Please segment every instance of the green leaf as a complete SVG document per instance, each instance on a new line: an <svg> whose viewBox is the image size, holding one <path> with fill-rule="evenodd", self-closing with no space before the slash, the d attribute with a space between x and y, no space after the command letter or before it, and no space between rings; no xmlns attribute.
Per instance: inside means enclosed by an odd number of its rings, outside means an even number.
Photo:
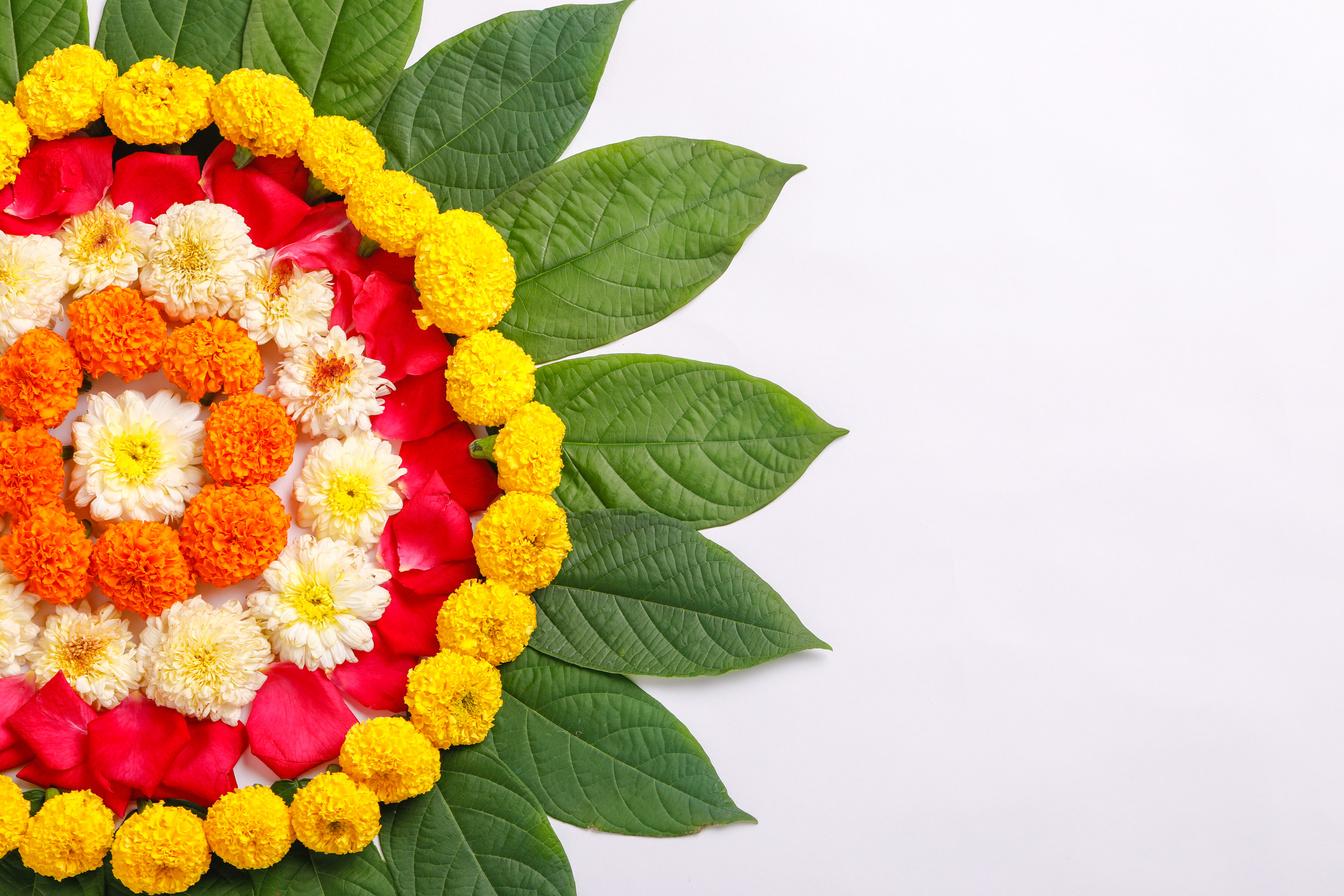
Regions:
<svg viewBox="0 0 1344 896"><path fill-rule="evenodd" d="M17 850L12 850L0 860L0 892L8 896L101 896L105 893L103 869L99 869L60 881L36 874L24 866Z"/></svg>
<svg viewBox="0 0 1344 896"><path fill-rule="evenodd" d="M311 100L317 115L340 115L352 119L371 120L392 91L410 54L420 25L423 0L253 0L242 46L242 65L291 77Z"/></svg>
<svg viewBox="0 0 1344 896"><path fill-rule="evenodd" d="M211 866L206 875L198 882L183 892L181 896L253 896L253 890L248 873L233 867L217 857L213 857ZM134 892L116 879L112 873L110 862L104 864L104 869L107 891L110 896L134 896Z"/></svg>
<svg viewBox="0 0 1344 896"><path fill-rule="evenodd" d="M574 896L575 887L568 860L542 808L525 784L501 761L487 743L476 747L456 747L441 753L441 779L433 790L414 799L384 806L380 840L398 893L402 896L439 896L452 893L486 894L525 893L540 896Z"/></svg>
<svg viewBox="0 0 1344 896"><path fill-rule="evenodd" d="M559 6L543 10L508 13L441 43L403 73L380 116L375 132L388 155L388 167L409 171L437 197L441 208L479 209L505 189L556 160L575 135L591 104L620 20L630 0L612 4Z"/></svg>
<svg viewBox="0 0 1344 896"><path fill-rule="evenodd" d="M271 784L271 790L284 799L286 805L290 805L297 792L311 782L312 778L301 778L299 779L281 779L276 781Z"/></svg>
<svg viewBox="0 0 1344 896"><path fill-rule="evenodd" d="M558 659L587 668L629 675L685 676L712 675L751 666L803 649L828 647L806 629L776 591L727 550L709 541L687 524L654 514L625 510L599 510L570 517L569 528L573 548L553 584L533 594L539 623L529 645Z"/></svg>
<svg viewBox="0 0 1344 896"><path fill-rule="evenodd" d="M243 34L251 0L107 0L98 30L95 47L115 61L123 72L139 60L157 55L172 59L180 65L203 67L217 79L240 66Z"/></svg>
<svg viewBox="0 0 1344 896"><path fill-rule="evenodd" d="M335 855L312 852L296 842L285 858L271 868L251 872L254 896L397 896L386 865L375 844L371 844L361 852L348 855Z"/></svg>
<svg viewBox="0 0 1344 896"><path fill-rule="evenodd" d="M728 367L654 355L617 354L564 361L538 368L536 399L551 406L567 425L563 448L565 468L556 498L573 513L607 507L654 511L702 528L730 523L763 507L788 488L827 445L846 431L829 425L796 398L778 386Z"/></svg>
<svg viewBox="0 0 1344 896"><path fill-rule="evenodd" d="M745 149L720 142L651 136L590 150L549 166L497 196L483 212L506 239L515 258L518 280L514 304L498 328L543 363L607 343L657 322L698 295L723 273L749 234L765 219L784 184L804 167L777 162Z"/></svg>
<svg viewBox="0 0 1344 896"><path fill-rule="evenodd" d="M0 98L12 102L17 83L35 63L55 50L76 43L87 44L89 39L89 21L85 0L0 0Z"/></svg>
<svg viewBox="0 0 1344 896"><path fill-rule="evenodd" d="M504 704L497 717L491 740L501 759L532 789L550 816L575 825L619 833L652 836L672 836L693 833L708 825L755 819L735 806L705 753L686 728L659 703L627 678L568 665L529 648L515 661L501 668L505 693Z"/></svg>

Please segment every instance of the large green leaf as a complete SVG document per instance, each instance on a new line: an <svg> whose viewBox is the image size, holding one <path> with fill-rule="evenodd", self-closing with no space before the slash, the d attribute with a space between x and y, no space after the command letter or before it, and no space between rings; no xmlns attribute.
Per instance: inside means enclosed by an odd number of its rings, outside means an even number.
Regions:
<svg viewBox="0 0 1344 896"><path fill-rule="evenodd" d="M529 645L558 659L588 668L629 675L688 676L714 674L747 667L803 649L828 647L805 628L777 592L728 551L704 538L690 525L656 514L625 510L598 510L571 517L569 524L573 547L554 583L534 594L539 623Z"/></svg>
<svg viewBox="0 0 1344 896"><path fill-rule="evenodd" d="M536 896L573 896L576 890L567 857L539 803L522 781L499 759L488 743L475 747L457 747L441 753L441 781L428 793L404 802L385 805L380 841L399 896L445 896L449 894L532 894Z"/></svg>
<svg viewBox="0 0 1344 896"><path fill-rule="evenodd" d="M183 892L182 896L254 896L251 881L247 872L237 869L215 856L206 875L194 885ZM116 879L112 873L109 861L104 867L108 896L134 896L134 892Z"/></svg>
<svg viewBox="0 0 1344 896"><path fill-rule="evenodd" d="M728 523L760 509L789 487L826 445L846 431L829 425L783 388L728 367L654 355L617 354L558 362L538 369L536 398L552 407L566 423L563 478L555 497L573 513L606 507L655 511L702 528Z"/></svg>
<svg viewBox="0 0 1344 896"><path fill-rule="evenodd" d="M242 65L285 75L293 79L311 100L317 115L339 115L354 119L371 120L396 84L412 48L420 23L423 0L253 0L242 46Z"/></svg>
<svg viewBox="0 0 1344 896"><path fill-rule="evenodd" d="M240 66L243 34L251 0L107 0L96 38L96 46L105 56L116 61L123 72L139 60L156 55L172 59L182 65L203 67L217 79Z"/></svg>
<svg viewBox="0 0 1344 896"><path fill-rule="evenodd" d="M594 149L553 164L497 196L483 212L505 237L516 260L518 279L515 303L499 328L540 362L558 359L608 342L648 326L690 301L723 273L749 234L765 219L784 184L804 166L783 164L739 147L718 142L652 136Z"/></svg>
<svg viewBox="0 0 1344 896"><path fill-rule="evenodd" d="M0 860L0 892L7 896L101 896L105 893L104 872L100 869L60 881L35 874L23 864L18 851L14 849Z"/></svg>
<svg viewBox="0 0 1344 896"><path fill-rule="evenodd" d="M568 823L612 832L650 836L672 836L693 833L706 826L755 819L734 805L710 761L688 730L665 708L626 677L579 668L527 648L518 659L501 668L506 695L490 739L502 760L532 789L549 815Z"/></svg>
<svg viewBox="0 0 1344 896"><path fill-rule="evenodd" d="M370 844L362 852L349 855L333 855L314 852L296 843L285 858L272 868L251 872L254 896L397 896L386 865L374 844Z"/></svg>
<svg viewBox="0 0 1344 896"><path fill-rule="evenodd" d="M87 44L89 39L89 22L85 0L0 0L0 98L12 102L17 83L35 63L55 50L76 43Z"/></svg>
<svg viewBox="0 0 1344 896"><path fill-rule="evenodd" d="M388 156L388 167L407 170L434 193L441 208L479 209L506 188L556 160L574 136L591 105L623 12L631 0L605 5L574 5L505 14L443 42L404 72L382 112L375 131Z"/></svg>

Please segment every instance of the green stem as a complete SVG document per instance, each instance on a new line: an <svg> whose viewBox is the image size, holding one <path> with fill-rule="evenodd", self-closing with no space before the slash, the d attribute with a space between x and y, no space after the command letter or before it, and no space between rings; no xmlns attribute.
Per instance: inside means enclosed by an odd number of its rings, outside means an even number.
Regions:
<svg viewBox="0 0 1344 896"><path fill-rule="evenodd" d="M252 162L255 157L252 151L242 146L237 146L233 157L233 161L236 169L242 169Z"/></svg>
<svg viewBox="0 0 1344 896"><path fill-rule="evenodd" d="M48 800L53 799L60 795L60 791L55 787L48 787L45 791L45 798Z"/></svg>
<svg viewBox="0 0 1344 896"><path fill-rule="evenodd" d="M359 257L364 258L370 257L379 247L378 243L367 236L362 236L358 250Z"/></svg>
<svg viewBox="0 0 1344 896"><path fill-rule="evenodd" d="M470 456L476 459L494 461L493 449L498 434L493 434L486 437L475 440L470 444L469 449Z"/></svg>
<svg viewBox="0 0 1344 896"><path fill-rule="evenodd" d="M78 390L79 393L87 393L92 389L93 383L93 378L86 370L83 373L81 384Z"/></svg>
<svg viewBox="0 0 1344 896"><path fill-rule="evenodd" d="M310 173L307 189L305 193L304 200L311 205L316 203L328 196L332 195L332 191L326 187L318 177L314 174Z"/></svg>
<svg viewBox="0 0 1344 896"><path fill-rule="evenodd" d="M64 461L69 461L73 459L74 449L72 445L62 445L62 457Z"/></svg>
<svg viewBox="0 0 1344 896"><path fill-rule="evenodd" d="M165 147L165 153L171 155L176 155L180 156L182 153L181 145L177 144L170 144Z"/></svg>

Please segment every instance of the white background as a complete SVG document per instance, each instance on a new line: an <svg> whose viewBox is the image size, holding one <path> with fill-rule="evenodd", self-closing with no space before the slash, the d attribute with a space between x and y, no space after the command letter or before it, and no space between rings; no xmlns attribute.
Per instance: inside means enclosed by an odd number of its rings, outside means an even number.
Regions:
<svg viewBox="0 0 1344 896"><path fill-rule="evenodd" d="M730 364L783 385L851 434L833 445L791 491L760 514L709 534L763 574L832 647L718 679L646 683L700 738L737 802L760 820L676 840L629 839L558 826L583 896L791 894L1336 894L1344 881L1344 556L1344 270L1344 6L1320 2L791 2L784 0L640 0L628 11L595 104L573 151L650 133L717 138L807 166L720 282L681 313L617 346ZM515 7L503 0L428 0L417 57L441 39Z"/></svg>

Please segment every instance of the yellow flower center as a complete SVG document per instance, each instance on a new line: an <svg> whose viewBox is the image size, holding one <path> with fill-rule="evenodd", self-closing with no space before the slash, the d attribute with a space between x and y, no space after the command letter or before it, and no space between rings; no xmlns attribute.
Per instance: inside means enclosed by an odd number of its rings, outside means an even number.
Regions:
<svg viewBox="0 0 1344 896"><path fill-rule="evenodd" d="M327 490L326 501L328 508L335 514L348 519L357 519L378 506L379 502L371 481L368 475L345 472L333 476Z"/></svg>
<svg viewBox="0 0 1344 896"><path fill-rule="evenodd" d="M114 212L106 210L96 210L90 214L89 220L81 222L78 226L75 248L70 254L76 264L87 265L99 261L105 261L120 254L127 229L127 225L124 219Z"/></svg>
<svg viewBox="0 0 1344 896"><path fill-rule="evenodd" d="M198 239L186 239L176 245L175 250L168 258L165 266L180 273L197 277L212 272L216 266L210 246Z"/></svg>
<svg viewBox="0 0 1344 896"><path fill-rule="evenodd" d="M297 613L300 620L312 626L320 628L330 624L343 611L336 605L330 585L310 578L306 578L295 587L288 590L285 595L286 601Z"/></svg>
<svg viewBox="0 0 1344 896"><path fill-rule="evenodd" d="M110 445L113 465L119 477L128 483L140 485L153 481L163 469L165 461L161 444L153 432L144 428L125 432L113 438Z"/></svg>
<svg viewBox="0 0 1344 896"><path fill-rule="evenodd" d="M77 677L97 674L99 665L103 658L111 638L105 635L81 634L72 638L61 645L59 667L69 677Z"/></svg>
<svg viewBox="0 0 1344 896"><path fill-rule="evenodd" d="M314 365L307 384L310 390L316 395L322 395L345 384L350 378L355 369L355 363L349 359L334 357L326 357L321 359Z"/></svg>

